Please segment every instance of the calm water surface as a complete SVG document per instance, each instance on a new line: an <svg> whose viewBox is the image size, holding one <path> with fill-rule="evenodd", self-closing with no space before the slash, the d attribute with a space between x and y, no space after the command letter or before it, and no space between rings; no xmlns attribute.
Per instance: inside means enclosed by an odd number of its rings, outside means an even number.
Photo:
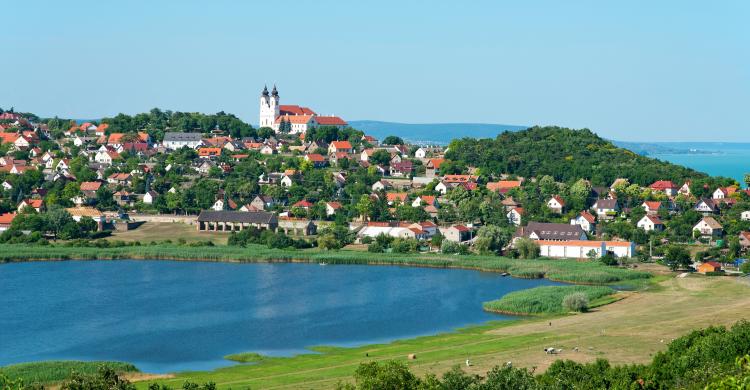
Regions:
<svg viewBox="0 0 750 390"><path fill-rule="evenodd" d="M249 351L272 355L289 355L306 352L305 347L317 345L352 346L436 333L483 321L511 318L483 312L480 304L512 291L556 283L545 280L526 280L473 271L379 266L288 264L246 264L125 260L22 263L0 265L0 365L31 361L58 359L115 360L131 362L144 371L160 373L183 370L204 370L232 364L221 357L228 354Z"/></svg>

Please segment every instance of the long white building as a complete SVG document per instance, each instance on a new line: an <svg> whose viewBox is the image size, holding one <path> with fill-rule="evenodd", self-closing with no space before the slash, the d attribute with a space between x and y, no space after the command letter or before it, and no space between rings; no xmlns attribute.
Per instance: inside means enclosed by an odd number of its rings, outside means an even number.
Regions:
<svg viewBox="0 0 750 390"><path fill-rule="evenodd" d="M631 242L609 241L576 240L566 241L539 240L535 242L540 246L540 256L552 258L567 258L582 259L589 258L589 252L594 251L596 258L600 258L608 253L612 253L616 258L629 258L635 256L635 243Z"/></svg>

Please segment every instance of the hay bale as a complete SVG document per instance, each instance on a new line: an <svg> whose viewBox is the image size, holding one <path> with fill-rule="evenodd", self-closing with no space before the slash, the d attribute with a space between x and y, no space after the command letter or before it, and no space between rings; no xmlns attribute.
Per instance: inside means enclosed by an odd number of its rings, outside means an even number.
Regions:
<svg viewBox="0 0 750 390"><path fill-rule="evenodd" d="M412 354L408 354L407 358L409 359L407 360L415 360L417 358L415 353L414 355L412 352Z"/></svg>

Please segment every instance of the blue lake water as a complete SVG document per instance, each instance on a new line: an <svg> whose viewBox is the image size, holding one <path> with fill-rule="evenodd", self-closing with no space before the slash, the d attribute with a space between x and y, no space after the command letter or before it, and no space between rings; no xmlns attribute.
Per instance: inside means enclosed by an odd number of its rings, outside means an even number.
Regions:
<svg viewBox="0 0 750 390"><path fill-rule="evenodd" d="M437 333L487 321L512 318L483 312L481 303L513 291L557 283L546 280L526 280L475 271L381 266L286 264L248 264L121 260L0 264L0 366L20 362L58 359L113 360L132 362L143 371L160 373L187 370L204 370L234 364L222 358L228 354L251 351L278 356L309 352L306 347L318 345L353 346Z"/></svg>
<svg viewBox="0 0 750 390"><path fill-rule="evenodd" d="M692 168L709 174L713 176L723 176L733 178L745 187L743 182L745 173L750 173L750 148L746 149L742 148L727 148L718 152L703 154L659 154L652 156L656 158Z"/></svg>

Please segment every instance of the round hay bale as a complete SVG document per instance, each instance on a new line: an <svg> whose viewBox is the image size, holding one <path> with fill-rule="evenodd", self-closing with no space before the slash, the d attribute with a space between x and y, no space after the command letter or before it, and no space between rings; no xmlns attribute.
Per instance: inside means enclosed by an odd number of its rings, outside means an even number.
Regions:
<svg viewBox="0 0 750 390"><path fill-rule="evenodd" d="M411 353L413 354L408 354L407 358L410 360L415 360L417 358L416 354L415 354Z"/></svg>

